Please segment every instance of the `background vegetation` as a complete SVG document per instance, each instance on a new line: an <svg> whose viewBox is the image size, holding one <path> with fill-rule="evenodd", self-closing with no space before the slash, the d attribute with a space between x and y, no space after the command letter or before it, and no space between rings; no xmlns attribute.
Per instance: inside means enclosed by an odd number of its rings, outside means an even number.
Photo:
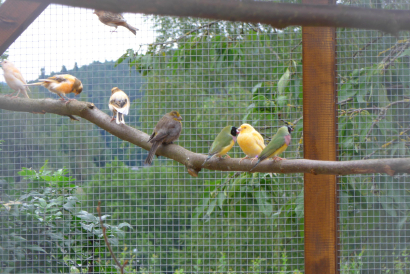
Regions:
<svg viewBox="0 0 410 274"><path fill-rule="evenodd" d="M298 273L303 270L304 254L303 178L299 175L230 173L203 171L198 178L189 177L184 168L165 159L156 159L153 167L142 167L146 152L112 136L91 124L70 122L66 117L51 116L44 120L40 115L9 113L0 122L0 139L4 141L0 151L1 199L9 204L0 206L0 254L6 273L23 273L28 269L34 273L41 273L47 265L46 273L89 270L93 267L102 273L112 273L113 264L102 242L101 233L95 220L97 202L102 201L102 211L110 216L111 234L118 256L129 261L128 271L143 273ZM153 26L159 34L155 43L145 51L130 49L115 62L97 62L69 71L64 66L60 72L73 74L83 81L85 91L79 99L91 101L99 108L106 109L111 87L119 86L131 96L133 114L126 117L126 123L149 133L163 114L172 109L182 110L184 130L178 144L198 153L206 153L215 135L228 123L238 126L245 122L252 124L262 133L267 141L283 123L280 119L296 123L291 146L285 154L286 158L303 158L302 77L301 28L273 29L269 26L240 23L215 22L190 18L152 17ZM407 157L409 153L409 45L408 34L404 33L399 39L373 31L339 29L338 35L339 160L387 157ZM408 258L410 239L409 215L410 195L406 176L341 176L339 183L340 270L345 273L407 273L410 267ZM33 98L53 97L42 87L30 93ZM392 7L392 3L358 3L367 7ZM244 157L236 145L230 156ZM37 265L20 264L35 261Z"/></svg>

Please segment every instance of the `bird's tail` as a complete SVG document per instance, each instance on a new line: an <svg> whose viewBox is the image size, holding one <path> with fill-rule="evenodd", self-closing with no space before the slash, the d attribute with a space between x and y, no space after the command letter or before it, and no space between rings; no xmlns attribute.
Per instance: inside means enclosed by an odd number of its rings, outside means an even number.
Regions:
<svg viewBox="0 0 410 274"><path fill-rule="evenodd" d="M261 159L258 159L257 163L252 167L253 168L249 170L252 171L261 161Z"/></svg>
<svg viewBox="0 0 410 274"><path fill-rule="evenodd" d="M131 31L134 35L136 35L136 31L140 30L128 24L126 24L125 27Z"/></svg>
<svg viewBox="0 0 410 274"><path fill-rule="evenodd" d="M152 161L156 151L161 143L161 142L158 141L153 143L148 155L144 163L146 165L151 165L152 163Z"/></svg>
<svg viewBox="0 0 410 274"><path fill-rule="evenodd" d="M117 111L116 119L116 123L119 124L125 124L124 117L124 115L122 113L118 112Z"/></svg>
<svg viewBox="0 0 410 274"><path fill-rule="evenodd" d="M25 96L23 97L30 98L27 92L27 89L29 91L31 90L27 87L28 88L25 88L21 90L23 95Z"/></svg>
<svg viewBox="0 0 410 274"><path fill-rule="evenodd" d="M203 161L202 168L208 160L212 158L211 157L214 155L208 155L208 156L204 162Z"/></svg>
<svg viewBox="0 0 410 274"><path fill-rule="evenodd" d="M38 82L36 83L26 84L23 86L38 86L43 84L45 82Z"/></svg>

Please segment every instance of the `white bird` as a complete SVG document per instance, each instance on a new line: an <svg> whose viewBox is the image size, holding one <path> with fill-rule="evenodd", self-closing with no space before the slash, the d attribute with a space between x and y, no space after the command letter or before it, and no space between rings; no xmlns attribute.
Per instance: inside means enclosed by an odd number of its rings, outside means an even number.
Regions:
<svg viewBox="0 0 410 274"><path fill-rule="evenodd" d="M6 82L10 88L14 90L14 92L10 94L6 95L6 96L10 96L16 92L17 92L17 95L12 97L17 98L21 92L23 93L24 97L29 98L29 97L26 90L30 91L28 87L24 86L27 84L24 78L21 73L14 65L11 61L5 60L1 63L2 68L4 72L4 77Z"/></svg>
<svg viewBox="0 0 410 274"><path fill-rule="evenodd" d="M113 116L111 120L112 121L114 120L116 115L116 124L121 124L119 123L125 124L124 117L124 115L128 115L130 106L130 102L128 96L121 90L117 87L115 87L111 89L112 93L112 94L109 100L109 105L108 103L109 109L113 112Z"/></svg>

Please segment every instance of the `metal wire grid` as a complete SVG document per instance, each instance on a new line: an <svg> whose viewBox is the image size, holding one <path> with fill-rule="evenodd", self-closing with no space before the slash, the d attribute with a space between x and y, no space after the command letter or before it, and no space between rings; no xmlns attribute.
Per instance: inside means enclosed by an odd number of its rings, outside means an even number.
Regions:
<svg viewBox="0 0 410 274"><path fill-rule="evenodd" d="M408 102L404 101L408 98L409 79L408 33L403 33L398 38L375 31L342 29L337 31L337 43L339 94L339 160L366 159L397 157L408 157ZM341 273L408 273L410 268L408 256L410 238L408 217L410 196L408 184L410 177L401 175L392 177L385 175L376 174L372 175L353 175L339 177L339 244L340 256L339 260ZM385 8L408 9L406 2L397 2L381 4Z"/></svg>
<svg viewBox="0 0 410 274"><path fill-rule="evenodd" d="M97 202L101 201L102 214L107 214L106 223L125 232L111 230L112 244L118 258L129 261L128 273L172 273L183 270L187 273L281 273L285 271L303 271L303 192L301 175L266 174L250 175L202 170L198 178L189 177L184 167L168 159L156 158L152 167L142 167L146 152L115 137L83 120L76 122L50 114L38 115L1 111L0 137L3 141L0 162L2 190L1 199L11 205L9 211L2 208L1 245L7 249L2 255L2 268L19 273L60 272L62 267L69 266L72 273L93 269L94 273L113 273L113 262L102 240L98 222L84 212L96 215ZM29 82L38 78L43 67L46 77L65 70L83 80L84 90L79 99L93 102L100 109L109 113L107 104L111 88L117 86L128 94L132 102L130 113L125 119L127 124L150 134L157 121L168 111L178 109L183 117L183 132L177 143L194 152L206 153L216 134L227 124L238 126L244 122L252 123L268 140L282 123L278 118L293 121L301 117L301 30L293 28L275 32L266 26L219 23L180 40L171 49L151 48L142 44L152 43L160 34L161 26L155 26L149 18L131 14L126 15L127 22L140 29L135 38L128 30L120 27L116 33L110 33L110 28L101 24L91 10L50 5L10 48L8 54ZM47 220L53 213L33 214L41 211L42 198L49 204L45 191L51 191L53 198L79 199L72 212L81 212L81 223L59 205L55 207L62 212L57 221ZM24 167L38 171L47 162L44 172L66 168L77 188L72 192L69 184L50 184L49 177L27 180L19 172ZM115 68L114 61L131 48L143 58L139 62L139 74L133 67L130 72L127 60ZM301 158L303 149L299 143L302 127L299 121L291 145L283 156L289 158ZM177 36L192 30L206 22L189 19L182 26ZM42 88L32 88L31 98L57 97ZM224 205L214 207L217 195L229 196ZM236 144L230 153L230 157L244 157ZM283 86L283 94L277 94L278 85ZM178 49L181 54L170 63ZM20 199L29 192L33 196ZM71 207L67 199L63 206Z"/></svg>

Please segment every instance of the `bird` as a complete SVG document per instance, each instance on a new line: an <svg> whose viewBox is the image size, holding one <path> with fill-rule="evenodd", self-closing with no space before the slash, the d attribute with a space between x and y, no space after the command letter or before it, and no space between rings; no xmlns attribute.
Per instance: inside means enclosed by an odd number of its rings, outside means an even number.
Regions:
<svg viewBox="0 0 410 274"><path fill-rule="evenodd" d="M245 123L240 126L237 130L239 134L237 138L237 141L239 145L242 150L246 155L246 157L242 158L240 162L245 159L257 157L262 151L265 147L264 140L260 133L255 130L251 125Z"/></svg>
<svg viewBox="0 0 410 274"><path fill-rule="evenodd" d="M145 161L145 165L151 165L154 156L156 151L161 144L167 145L178 139L180 135L182 128L182 118L178 111L172 111L164 115L159 121L155 127L153 132L148 141L148 142L152 143L152 146L147 157Z"/></svg>
<svg viewBox="0 0 410 274"><path fill-rule="evenodd" d="M25 96L23 97L29 98L27 91L27 90L30 91L28 87L24 86L27 85L27 84L25 80L20 71L16 68L12 62L8 60L4 60L1 64L2 68L4 72L4 77L6 82L10 88L14 90L14 92L10 94L9 94L5 96L10 96L17 92L17 95L13 96L13 98L17 98L19 96L20 92Z"/></svg>
<svg viewBox="0 0 410 274"><path fill-rule="evenodd" d="M96 14L101 22L108 26L115 27L115 31L116 30L118 26L122 26L128 29L135 35L136 35L136 31L138 31L138 29L128 24L124 18L121 14L107 11L99 10L94 10L94 14Z"/></svg>
<svg viewBox="0 0 410 274"><path fill-rule="evenodd" d="M208 156L202 165L203 166L210 159L215 155L219 157L220 158L222 158L225 154L227 158L231 158L227 154L233 146L236 141L237 132L237 128L233 126L227 125L229 126L224 127L220 133L217 136L212 144L208 154Z"/></svg>
<svg viewBox="0 0 410 274"><path fill-rule="evenodd" d="M278 155L285 151L290 144L291 140L291 137L292 127L287 125L288 126L283 126L279 128L276 134L274 135L269 143L263 150L260 154L258 158L258 162L254 165L250 171L252 171L259 163L268 158L273 158L274 161L281 160L285 159L283 158L278 157Z"/></svg>
<svg viewBox="0 0 410 274"><path fill-rule="evenodd" d="M57 94L62 99L59 99L67 103L75 99L66 100L65 95L73 92L76 96L81 93L83 89L83 86L80 80L73 76L68 74L62 75L55 75L46 79L39 79L40 82L29 84L26 86L36 86L41 85L48 89L51 92Z"/></svg>
<svg viewBox="0 0 410 274"><path fill-rule="evenodd" d="M109 108L113 113L113 115L111 121L112 121L116 118L116 124L121 124L119 123L125 124L124 117L124 115L128 115L130 106L130 102L128 96L121 90L117 87L115 87L111 89L112 94L109 100L109 105L108 103Z"/></svg>

